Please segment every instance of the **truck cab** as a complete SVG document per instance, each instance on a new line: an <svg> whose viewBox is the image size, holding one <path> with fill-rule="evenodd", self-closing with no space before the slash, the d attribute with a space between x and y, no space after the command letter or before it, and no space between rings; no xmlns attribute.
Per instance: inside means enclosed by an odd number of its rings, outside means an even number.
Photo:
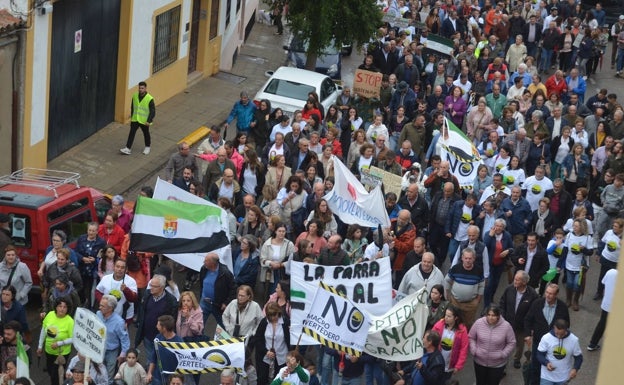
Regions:
<svg viewBox="0 0 624 385"><path fill-rule="evenodd" d="M59 229L64 231L68 237L66 247L74 247L78 236L86 234L88 222L102 222L103 217L111 207L110 199L95 189L80 186L78 182L80 177L78 173L30 168L26 168L0 178L0 211L10 217L9 228L12 243L17 248L20 261L25 263L29 268L33 279L33 288L38 288L40 281L37 273L40 263L45 259L45 251L51 244L52 231Z"/></svg>

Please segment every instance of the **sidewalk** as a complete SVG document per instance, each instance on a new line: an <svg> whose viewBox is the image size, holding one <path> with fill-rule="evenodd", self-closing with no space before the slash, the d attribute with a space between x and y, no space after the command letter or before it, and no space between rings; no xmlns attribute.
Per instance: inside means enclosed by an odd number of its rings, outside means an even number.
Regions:
<svg viewBox="0 0 624 385"><path fill-rule="evenodd" d="M282 45L286 44L288 35L274 36L275 27L256 22L230 73L220 72L214 76L200 81L174 97L156 106L156 116L150 132L152 138L151 153L147 156L142 154L144 144L142 132L137 132L132 150L132 155L123 155L119 151L125 144L129 129L129 124L111 123L87 139L48 163L48 169L78 172L81 176L79 181L81 185L92 187L109 194L124 194L138 185L146 183L153 184L154 180L144 181L155 173L161 173L171 154L177 151L176 144L203 126L208 127L222 123L228 115L233 104L239 97L240 90L246 90L252 98L260 87L266 82L265 71L274 70L283 65L286 59ZM234 138L235 130L229 129L228 139ZM159 95L153 95L157 102ZM196 142L201 139L194 136Z"/></svg>

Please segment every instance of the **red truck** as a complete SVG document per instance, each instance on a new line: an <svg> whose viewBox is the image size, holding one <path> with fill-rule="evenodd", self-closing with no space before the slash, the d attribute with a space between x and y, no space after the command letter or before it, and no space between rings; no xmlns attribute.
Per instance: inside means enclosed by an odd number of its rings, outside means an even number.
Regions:
<svg viewBox="0 0 624 385"><path fill-rule="evenodd" d="M51 244L51 235L54 230L61 229L68 235L67 246L73 247L78 237L86 233L88 222L101 222L104 216L111 207L110 198L93 188L81 187L78 182L79 173L31 168L26 168L0 178L0 212L7 214L10 218L9 227L12 243L18 250L18 256L30 269L33 281L33 288L39 288L39 279L37 272L40 262L45 258L45 251Z"/></svg>

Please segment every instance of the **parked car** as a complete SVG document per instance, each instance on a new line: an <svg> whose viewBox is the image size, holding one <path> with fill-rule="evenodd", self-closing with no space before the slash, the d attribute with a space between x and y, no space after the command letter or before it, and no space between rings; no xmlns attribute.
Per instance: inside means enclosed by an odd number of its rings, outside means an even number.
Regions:
<svg viewBox="0 0 624 385"><path fill-rule="evenodd" d="M322 55L319 55L316 62L315 71L319 73L324 74L334 79L341 80L341 64L342 48L338 49L333 43L330 46L326 47ZM289 65L304 70L307 58L308 43L300 38L296 35L293 35L288 45L284 45L283 48L288 51L287 54Z"/></svg>
<svg viewBox="0 0 624 385"><path fill-rule="evenodd" d="M330 77L314 72L302 69L283 66L279 68L273 73L269 72L270 77L266 83L260 88L254 99L254 104L259 105L261 99L267 99L271 102L271 106L275 108L279 107L290 115L295 111L303 108L308 97L309 92L314 91L319 95L320 101L327 112L330 105L334 103L336 99L342 92L342 87L336 84Z"/></svg>
<svg viewBox="0 0 624 385"><path fill-rule="evenodd" d="M17 248L19 259L29 267L33 281L33 289L39 289L39 278L37 274L40 263L45 258L45 249L52 244L51 237L53 230L61 229L68 235L67 244L72 248L80 235L86 234L88 223L93 221L101 223L107 211L112 207L110 198L93 188L82 187L78 184L79 174L70 172L26 168L0 178L0 212L7 214L10 219L9 224L12 243Z"/></svg>

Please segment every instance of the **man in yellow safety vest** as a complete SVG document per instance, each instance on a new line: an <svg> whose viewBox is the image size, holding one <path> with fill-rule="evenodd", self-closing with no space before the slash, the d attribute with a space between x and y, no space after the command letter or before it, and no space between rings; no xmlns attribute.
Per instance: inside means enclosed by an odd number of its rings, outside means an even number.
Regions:
<svg viewBox="0 0 624 385"><path fill-rule="evenodd" d="M138 92L133 95L131 103L131 124L126 146L119 151L126 155L130 155L132 146L136 132L140 128L144 134L145 147L143 154L147 155L150 153L151 139L149 129L153 122L155 115L155 107L154 98L147 91L147 85L144 81L138 83Z"/></svg>

